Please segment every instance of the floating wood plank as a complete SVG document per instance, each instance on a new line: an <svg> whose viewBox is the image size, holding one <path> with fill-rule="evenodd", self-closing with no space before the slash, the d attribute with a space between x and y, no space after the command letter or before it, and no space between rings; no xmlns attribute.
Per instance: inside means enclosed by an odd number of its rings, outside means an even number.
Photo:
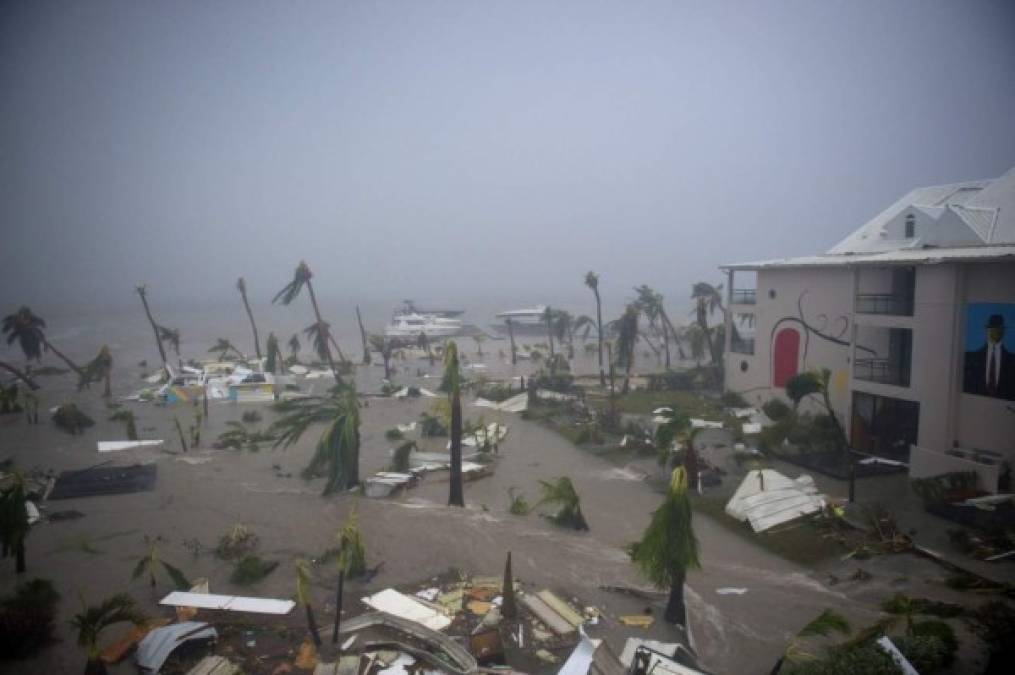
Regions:
<svg viewBox="0 0 1015 675"><path fill-rule="evenodd" d="M544 624L552 631L560 635L566 635L575 632L575 627L553 609L544 601L536 595L526 594L522 600L523 604Z"/></svg>
<svg viewBox="0 0 1015 675"><path fill-rule="evenodd" d="M174 591L160 601L161 605L177 607L190 607L226 611L281 615L287 614L295 607L295 602L291 600L272 599Z"/></svg>
<svg viewBox="0 0 1015 675"><path fill-rule="evenodd" d="M584 618L579 614L565 601L561 599L548 590L544 590L537 593L537 597L544 601L548 606L575 627L577 627L584 623Z"/></svg>

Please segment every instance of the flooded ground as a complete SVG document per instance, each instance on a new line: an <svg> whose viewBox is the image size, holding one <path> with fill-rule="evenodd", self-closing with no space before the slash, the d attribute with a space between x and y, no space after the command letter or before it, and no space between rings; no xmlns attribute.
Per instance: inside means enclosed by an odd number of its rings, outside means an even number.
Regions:
<svg viewBox="0 0 1015 675"><path fill-rule="evenodd" d="M418 582L456 567L477 574L499 574L507 551L513 552L515 577L580 598L614 616L643 610L645 601L602 590L599 586L627 586L652 590L631 565L623 547L638 538L662 499L644 479L659 472L653 458L612 460L586 453L555 433L515 415L466 406L466 418L503 421L509 428L492 476L465 484L466 509L447 508L447 473L430 474L405 494L381 501L348 495L321 498L321 481L306 482L299 478L317 438L312 432L290 450L263 449L257 453L209 449L228 422L255 408L268 424L273 416L266 404L212 403L201 447L180 455L173 417L188 427L195 415L189 403L170 407L131 402L142 437L166 439L165 450L132 450L114 455L98 455L95 441L124 438L121 425L107 421L108 412L97 392L76 393L68 377L44 379L43 408L72 399L97 422L81 437L57 431L46 416L40 426L27 426L19 417L0 422L1 459L10 458L22 467L57 471L86 468L105 461L158 463L158 480L153 492L48 502L47 510L77 509L85 514L81 519L36 525L27 542L29 575L52 579L63 596L57 629L61 642L21 667L40 672L78 671L83 660L67 621L80 607L79 596L89 603L126 589L153 615L166 585L154 595L142 581L130 582L131 569L144 550L143 535L162 537L161 555L192 578L208 577L212 591L287 598L294 594L294 558L315 558L335 544L336 531L353 508L359 516L371 565L384 564L372 583L347 586L347 609L356 605L360 596L385 587ZM877 618L877 602L893 591L947 597L939 584L943 571L926 561L908 555L876 558L863 564L873 580L827 585L830 573L846 580L858 563L834 561L819 570L805 569L770 553L701 514L694 521L701 548L702 569L689 573L687 593L692 636L703 666L717 673L768 673L793 634L825 608L836 608L861 625ZM533 501L538 497L538 480L571 476L592 531L580 534L558 528L536 514L521 517L508 514L508 489L514 487ZM435 399L367 399L362 418L361 478L387 466L393 444L384 438L385 429L415 420ZM259 584L243 590L228 583L232 566L212 553L219 537L237 522L247 524L260 538L260 556L282 564ZM336 570L322 565L316 570L316 597L324 621L331 621ZM437 389L436 378L415 376L440 373L425 360L400 362L397 382ZM509 365L499 354L506 342L485 343L487 371L493 376L528 375L531 364ZM115 393L122 395L139 387L142 369L126 362L118 371ZM377 365L357 368L358 391L377 391L384 369ZM619 653L628 630L609 622L599 630ZM5 592L15 584L12 561L6 561L0 589ZM597 370L592 356L578 355L579 368L591 373ZM440 450L445 439L423 439L421 450ZM647 635L665 640L668 628L659 622ZM472 343L462 345L472 364L480 361ZM747 588L745 594L718 594L717 588ZM303 616L295 611L286 621L298 626ZM134 672L128 661L113 672ZM655 608L660 617L665 597L660 597Z"/></svg>

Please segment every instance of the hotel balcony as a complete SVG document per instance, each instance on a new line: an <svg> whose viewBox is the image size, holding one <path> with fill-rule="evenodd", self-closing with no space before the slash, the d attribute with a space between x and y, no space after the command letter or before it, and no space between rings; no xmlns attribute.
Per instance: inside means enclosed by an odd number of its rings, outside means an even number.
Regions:
<svg viewBox="0 0 1015 675"><path fill-rule="evenodd" d="M879 328L862 326L858 328L853 373L854 379L877 383L903 387L910 387L912 352L912 333L911 329L891 328Z"/></svg>
<svg viewBox="0 0 1015 675"><path fill-rule="evenodd" d="M892 267L864 269L859 270L858 288L856 296L856 312L862 314L871 314L905 316L912 316L914 309L915 267Z"/></svg>

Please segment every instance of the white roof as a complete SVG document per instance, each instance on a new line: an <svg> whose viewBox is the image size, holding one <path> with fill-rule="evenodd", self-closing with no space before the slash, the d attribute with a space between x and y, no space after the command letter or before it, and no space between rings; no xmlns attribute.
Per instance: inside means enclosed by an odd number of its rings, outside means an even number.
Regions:
<svg viewBox="0 0 1015 675"><path fill-rule="evenodd" d="M958 183L914 189L821 255L724 265L722 269L758 269L772 267L795 267L866 264L926 264L948 260L1008 258L1015 243L1015 167L996 179ZM909 223L912 228L912 236L906 236Z"/></svg>
<svg viewBox="0 0 1015 675"><path fill-rule="evenodd" d="M962 247L905 249L853 254L829 254L765 260L724 265L721 269L746 270L755 270L777 268L880 265L913 265L971 261L985 262L1015 258L1015 243L990 246L966 246Z"/></svg>

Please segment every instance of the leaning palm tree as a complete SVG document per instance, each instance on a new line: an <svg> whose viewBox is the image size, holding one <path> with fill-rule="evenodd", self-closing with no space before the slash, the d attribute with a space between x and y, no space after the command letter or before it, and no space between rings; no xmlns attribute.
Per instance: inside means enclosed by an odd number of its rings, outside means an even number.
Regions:
<svg viewBox="0 0 1015 675"><path fill-rule="evenodd" d="M541 499L532 506L533 510L545 504L558 505L558 511L548 518L557 525L578 530L589 530L588 524L581 511L580 498L571 481L567 476L557 478L554 482L539 480L542 493Z"/></svg>
<svg viewBox="0 0 1015 675"><path fill-rule="evenodd" d="M191 584L181 570L161 559L158 548L158 538L151 538L145 535L146 552L138 559L131 576L131 581L136 580L147 574L150 587L155 590L157 584L156 577L156 572L161 568L170 579L176 590L185 590L190 588Z"/></svg>
<svg viewBox="0 0 1015 675"><path fill-rule="evenodd" d="M298 334L293 334L287 344L290 351L290 360L294 363L298 363L298 356L301 349L301 345Z"/></svg>
<svg viewBox="0 0 1015 675"><path fill-rule="evenodd" d="M665 353L665 364L667 369L671 368L670 351L670 337L674 337L678 350L682 353L677 332L665 311L664 300L663 296L648 286L644 284L634 289L638 296L637 300L647 318L654 326L658 321L663 338Z"/></svg>
<svg viewBox="0 0 1015 675"><path fill-rule="evenodd" d="M425 332L421 331L417 337L416 342L417 347L424 350L432 367L434 364L434 355L432 351L429 339Z"/></svg>
<svg viewBox="0 0 1015 675"><path fill-rule="evenodd" d="M168 342L173 348L175 354L179 357L180 355L180 346L181 338L179 330L160 325L158 328L159 337L162 342Z"/></svg>
<svg viewBox="0 0 1015 675"><path fill-rule="evenodd" d="M7 337L7 345L11 344L17 340L27 360L41 360L42 351L51 351L80 377L84 377L84 370L54 347L45 336L45 321L36 315L26 306L22 306L15 312L5 317L2 322L2 331Z"/></svg>
<svg viewBox="0 0 1015 675"><path fill-rule="evenodd" d="M365 365L369 365L371 363L371 359L368 336L363 323L359 307L357 304L356 309L356 313L358 325L360 331L363 351L363 359L362 363Z"/></svg>
<svg viewBox="0 0 1015 675"><path fill-rule="evenodd" d="M245 279L241 276L236 283L237 289L240 292L244 307L249 319L254 337L256 355L259 360L261 359L261 352L257 327L248 301Z"/></svg>
<svg viewBox="0 0 1015 675"><path fill-rule="evenodd" d="M444 356L445 362L444 382L446 382L450 406L450 480L449 505L465 507L462 474L462 412L460 391L461 387L458 352L456 343L452 340L447 343Z"/></svg>
<svg viewBox="0 0 1015 675"><path fill-rule="evenodd" d="M224 361L229 352L233 352L241 360L245 357L238 349L238 348L225 338L217 338L216 344L209 348L208 352L213 353L218 352L219 356L218 357L219 361Z"/></svg>
<svg viewBox="0 0 1015 675"><path fill-rule="evenodd" d="M107 398L111 397L111 374L113 366L113 359L109 347L104 345L94 359L86 364L83 369L83 374L79 381L79 389L86 387L92 382L104 381L104 389L103 396Z"/></svg>
<svg viewBox="0 0 1015 675"><path fill-rule="evenodd" d="M630 303L626 308L624 313L616 323L617 338L616 343L616 358L618 365L625 368L625 376L622 393L626 394L629 390L630 376L635 359L636 348L639 335L639 306L635 303Z"/></svg>
<svg viewBox="0 0 1015 675"><path fill-rule="evenodd" d="M601 298L599 292L599 277L594 271L588 271L585 276L584 282L587 287L591 289L594 294L596 302L596 313L598 344L598 360L600 372L600 383L603 388L606 384L606 377L603 363L603 342L604 338L603 331Z"/></svg>
<svg viewBox="0 0 1015 675"><path fill-rule="evenodd" d="M574 316L565 310L554 310L552 320L553 332L558 344L563 348L566 343L567 347L567 358L573 358L574 352L573 348Z"/></svg>
<svg viewBox="0 0 1015 675"><path fill-rule="evenodd" d="M147 317L151 325L157 344L158 349L164 368L167 364L167 358L161 335L160 328L156 323L151 312L147 299L147 293L145 284L139 284L135 289L141 299Z"/></svg>
<svg viewBox="0 0 1015 675"><path fill-rule="evenodd" d="M125 434L128 440L138 440L138 434L136 424L136 418L133 412L129 409L121 408L109 417L110 421L123 422L125 429Z"/></svg>
<svg viewBox="0 0 1015 675"><path fill-rule="evenodd" d="M99 641L102 631L111 625L122 622L130 622L138 626L145 621L144 615L136 608L134 600L127 593L120 593L107 598L98 605L84 607L82 612L74 616L70 623L78 632L77 644L85 649L88 660L84 671L85 675L106 675L107 669L101 658L101 651Z"/></svg>
<svg viewBox="0 0 1015 675"><path fill-rule="evenodd" d="M706 282L697 282L692 287L691 299L695 301L695 311L696 320L704 333L706 342L713 364L719 365L720 356L712 338L708 324L708 317L715 313L715 311L725 312L722 302L722 284L714 287Z"/></svg>
<svg viewBox="0 0 1015 675"><path fill-rule="evenodd" d="M19 469L15 469L7 487L0 491L0 548L2 548L2 557L14 556L16 560L16 573L21 574L26 571L25 552L25 540L30 532L30 527L27 508L27 489L23 473Z"/></svg>
<svg viewBox="0 0 1015 675"><path fill-rule="evenodd" d="M370 346L379 353L382 359L384 367L386 380L390 380L392 375L391 360L394 353L395 347L394 343L383 336L377 335L370 335L368 338Z"/></svg>
<svg viewBox="0 0 1015 675"><path fill-rule="evenodd" d="M24 382L26 386L33 390L37 390L39 387L29 375L12 365L2 361L0 361L0 368L1 368L9 372L16 378Z"/></svg>
<svg viewBox="0 0 1015 675"><path fill-rule="evenodd" d="M264 368L266 372L275 373L279 368L284 367L285 360L283 356L277 339L273 333L269 333L266 344L267 355L266 355Z"/></svg>
<svg viewBox="0 0 1015 675"><path fill-rule="evenodd" d="M829 388L831 379L831 371L825 368L820 370L813 370L798 374L790 378L785 385L786 395L792 400L794 412L797 410L802 400L812 395L819 396L828 418L832 425L839 451L849 456L849 442L831 401Z"/></svg>
<svg viewBox="0 0 1015 675"><path fill-rule="evenodd" d="M505 322L507 327L510 341L511 351L511 361L512 365L517 365L517 352L514 334L513 321L509 316Z"/></svg>
<svg viewBox="0 0 1015 675"><path fill-rule="evenodd" d="M271 434L276 437L275 447L288 447L298 441L311 425L320 423L326 425L317 445L310 463L303 471L303 476L307 479L323 475L327 477L323 494L355 487L359 484L358 473L360 442L359 423L359 404L355 391L350 388L335 388L331 396L323 397L315 396L278 402L273 407L282 416L271 426Z"/></svg>
<svg viewBox="0 0 1015 675"><path fill-rule="evenodd" d="M631 547L632 559L645 577L661 589L669 588L669 598L664 616L667 622L686 626L686 611L684 603L684 586L687 570L700 567L697 543L692 526L692 507L687 492L687 474L682 466L673 471L669 489L665 501L653 514L652 520L640 540Z"/></svg>
<svg viewBox="0 0 1015 675"><path fill-rule="evenodd" d="M305 607L309 631L316 647L321 647L321 641L315 616L312 605L311 590L311 574L309 565L306 560L296 560L296 576L297 598L299 603Z"/></svg>
<svg viewBox="0 0 1015 675"><path fill-rule="evenodd" d="M543 317L549 344L549 351L551 358L554 354L554 312L548 305L544 310Z"/></svg>
<svg viewBox="0 0 1015 675"><path fill-rule="evenodd" d="M311 280L313 275L310 269L305 262L301 261L295 270L293 278L273 299L273 303L280 301L287 306L298 297L303 288L307 288L316 320L314 326L316 334L316 341L319 346L319 351L329 365L337 383L342 384L343 382L330 351L328 325L323 319L321 315Z"/></svg>

